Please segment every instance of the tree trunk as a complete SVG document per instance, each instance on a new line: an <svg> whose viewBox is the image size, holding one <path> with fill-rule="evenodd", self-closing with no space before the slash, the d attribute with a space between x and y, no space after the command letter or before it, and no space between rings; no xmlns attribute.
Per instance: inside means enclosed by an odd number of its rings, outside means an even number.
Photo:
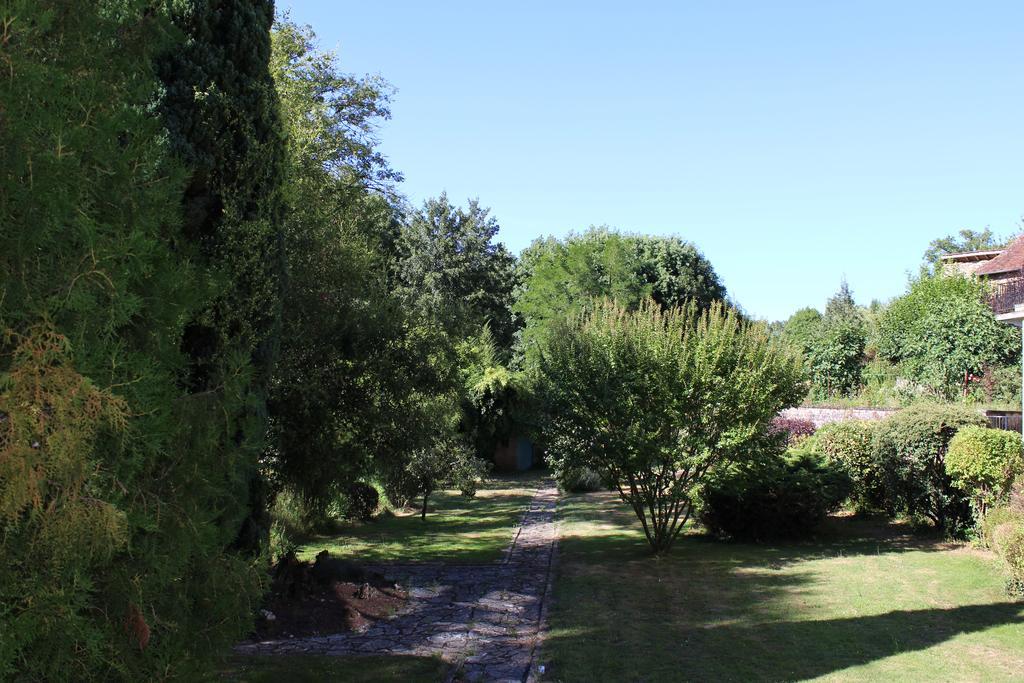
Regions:
<svg viewBox="0 0 1024 683"><path fill-rule="evenodd" d="M423 496L423 500L421 512L421 520L425 520L426 515L427 511L427 506L428 498L430 494L430 490L426 490Z"/></svg>

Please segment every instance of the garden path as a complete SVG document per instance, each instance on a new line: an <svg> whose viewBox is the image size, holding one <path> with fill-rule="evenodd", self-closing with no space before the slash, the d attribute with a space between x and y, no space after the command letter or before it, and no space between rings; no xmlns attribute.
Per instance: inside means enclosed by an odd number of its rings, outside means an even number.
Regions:
<svg viewBox="0 0 1024 683"><path fill-rule="evenodd" d="M543 632L552 568L558 548L554 516L558 491L553 481L545 478L540 485L514 534L501 562L493 564L461 565L425 564L388 564L369 567L409 587L409 604L393 618L376 622L364 632L246 643L236 649L245 654L356 655L360 654L439 655L456 666L454 677L469 681L525 681L534 679L534 662Z"/></svg>

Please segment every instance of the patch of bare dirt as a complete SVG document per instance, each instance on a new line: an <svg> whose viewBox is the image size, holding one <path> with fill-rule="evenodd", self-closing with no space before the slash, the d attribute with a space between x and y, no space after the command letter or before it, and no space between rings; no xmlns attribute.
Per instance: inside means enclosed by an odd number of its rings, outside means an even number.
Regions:
<svg viewBox="0 0 1024 683"><path fill-rule="evenodd" d="M293 553L286 554L274 567L271 593L258 616L254 635L261 640L308 636L316 636L364 630L374 622L392 615L405 605L408 595L400 586L377 573L368 571L356 564L332 557L324 550L317 557L315 562L299 561Z"/></svg>

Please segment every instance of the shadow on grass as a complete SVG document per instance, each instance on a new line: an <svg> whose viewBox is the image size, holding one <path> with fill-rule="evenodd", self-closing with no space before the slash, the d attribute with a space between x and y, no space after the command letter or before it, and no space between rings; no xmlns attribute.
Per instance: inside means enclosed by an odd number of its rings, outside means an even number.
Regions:
<svg viewBox="0 0 1024 683"><path fill-rule="evenodd" d="M801 680L822 676L903 653L927 649L959 635L1011 624L1024 624L1024 606L1009 602L948 608L895 611L877 615L823 620L735 624L702 625L675 629L671 650L625 648L623 643L608 643L615 663L604 663L582 675L576 675L577 667L559 671L556 664L552 673L555 680ZM546 646L550 651L586 651L592 649L594 635L585 629L568 636L553 633Z"/></svg>
<svg viewBox="0 0 1024 683"><path fill-rule="evenodd" d="M773 680L816 677L906 652L926 649L962 634L983 631L995 626L1024 623L1024 606L1010 603L994 603L944 608L893 611L877 615L812 621L778 622L745 626L727 625L714 627L710 636L726 642L749 643L766 643L766 650L783 648L802 653L799 657L771 657L767 652L758 665L760 676Z"/></svg>
<svg viewBox="0 0 1024 683"><path fill-rule="evenodd" d="M758 543L724 540L709 535L691 521L676 543L668 557L677 557L689 553L688 547L713 554L727 556L734 563L768 564L775 568L814 559L907 552L942 552L958 545L935 534L916 532L908 524L893 522L882 517L842 515L829 517L811 538L796 540L783 539ZM654 559L634 513L619 501L616 494L603 492L566 497L562 503L561 516L564 522L562 541L576 553L596 561L647 558Z"/></svg>
<svg viewBox="0 0 1024 683"><path fill-rule="evenodd" d="M953 546L938 539L911 535L907 527L854 517L832 518L814 541L758 544L723 542L693 530L679 539L669 556L653 557L632 512L608 493L566 497L561 504L562 542L550 636L544 647L553 680L795 680L825 675L899 654L925 650L961 635L1008 625L987 637L988 661L947 662L916 658L892 666L923 667L922 672L898 669L906 677L983 678L990 673L1003 674L1024 661L1024 605L1004 602L996 575L970 553L948 552ZM963 654L968 645L960 644L940 652ZM961 676L942 672L949 666L960 666Z"/></svg>

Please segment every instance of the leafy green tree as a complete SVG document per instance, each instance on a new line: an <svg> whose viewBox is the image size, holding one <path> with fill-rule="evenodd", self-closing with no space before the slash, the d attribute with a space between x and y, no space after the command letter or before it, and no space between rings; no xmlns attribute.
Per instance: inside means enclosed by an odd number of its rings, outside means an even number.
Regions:
<svg viewBox="0 0 1024 683"><path fill-rule="evenodd" d="M548 339L537 367L545 401L543 434L555 473L581 468L592 469L632 507L654 552L667 552L692 513L695 492L712 468L751 456L751 445L762 436L779 409L796 404L805 393L799 356L787 346L769 337L764 326L742 323L736 313L718 302L702 314L695 305L666 311L651 300L632 311L607 300L588 313L563 322Z"/></svg>
<svg viewBox="0 0 1024 683"><path fill-rule="evenodd" d="M526 428L527 414L530 409L531 393L526 377L523 373L510 370L502 361L489 327L485 327L479 338L465 342L460 350L462 358L460 362L463 387L463 419L462 430L468 435L477 456L489 460L494 454L495 448Z"/></svg>
<svg viewBox="0 0 1024 683"><path fill-rule="evenodd" d="M276 20L272 34L271 70L283 118L286 123L292 181L301 184L307 175L313 178L328 176L336 180L334 189L347 186L350 190L371 190L388 197L393 191L393 183L402 180L401 174L390 166L378 147L377 129L380 123L391 118L390 99L394 89L379 76L356 77L343 73L336 54L318 48L316 35L311 27L298 25L286 18Z"/></svg>
<svg viewBox="0 0 1024 683"><path fill-rule="evenodd" d="M725 297L725 290L709 262L690 244L675 237L622 235L607 228L592 228L583 234L572 234L563 241L550 238L536 240L520 256L519 270L521 281L513 308L524 321L525 327L520 336L520 353L535 360L537 350L543 346L551 330L565 319L586 309L595 298L609 298L628 308L634 308L650 296L664 308L679 306L693 299L702 309Z"/></svg>
<svg viewBox="0 0 1024 683"><path fill-rule="evenodd" d="M887 305L876 299L871 301L869 305L865 308L860 309L862 317L864 321L867 341L866 340L865 356L868 361L875 361L878 355L878 347L879 337L881 333L881 324Z"/></svg>
<svg viewBox="0 0 1024 683"><path fill-rule="evenodd" d="M475 457L471 449L460 439L444 435L436 441L415 449L408 456L399 477L400 483L392 486L402 491L408 498L421 497L420 514L422 520L426 519L429 497L436 491L447 487L458 488L464 496L474 496L481 477L485 476L488 470L488 463Z"/></svg>
<svg viewBox="0 0 1024 683"><path fill-rule="evenodd" d="M502 244L495 241L499 228L497 220L475 200L470 200L466 209L452 205L443 193L439 198L426 201L422 208L412 214L400 238L401 261L399 265L400 279L407 297L423 316L436 318L454 339L465 339L476 335L485 324L489 326L500 349L510 349L515 328L511 311L512 293L515 284L514 259Z"/></svg>
<svg viewBox="0 0 1024 683"><path fill-rule="evenodd" d="M388 87L377 79L358 79L343 75L333 54L318 51L312 30L281 20L273 33L272 70L288 140L284 193L289 206L284 228L289 273L283 316L283 340L270 396L271 442L264 464L277 483L297 499L308 522L319 522L354 482L387 473L404 472L411 455L455 433L460 385L455 344L445 331L405 306L405 299L396 290L398 218L389 183L398 177L375 148L373 132L378 121L387 117Z"/></svg>
<svg viewBox="0 0 1024 683"><path fill-rule="evenodd" d="M1001 249L1008 243L1008 239L997 237L989 227L983 230L977 231L962 228L957 235L950 235L932 240L924 254L924 261L927 266L935 266L943 256L948 254L975 251Z"/></svg>
<svg viewBox="0 0 1024 683"><path fill-rule="evenodd" d="M799 310L792 314L784 324L782 332L784 337L805 353L809 351L822 323L822 314L816 309L808 307Z"/></svg>
<svg viewBox="0 0 1024 683"><path fill-rule="evenodd" d="M819 397L828 398L847 395L855 391L861 384L862 367L867 337L866 327L862 316L855 303L847 283L843 281L839 290L827 303L826 311L810 343L807 356L815 392Z"/></svg>
<svg viewBox="0 0 1024 683"><path fill-rule="evenodd" d="M393 301L388 301L387 254L374 237L387 233L390 210L376 211L387 199L368 190L371 182L386 182L394 176L372 144L374 121L387 117L387 86L375 80L363 81L340 75L334 55L317 51L313 31L283 20L276 24L272 35L271 71L280 101L283 122L288 141L284 193L289 209L283 226L289 274L282 320L282 343L270 396L271 447L266 464L281 485L289 485L310 518L321 518L347 484L371 472L369 444L364 441L376 382L365 379L389 343L403 332Z"/></svg>
<svg viewBox="0 0 1024 683"><path fill-rule="evenodd" d="M638 236L626 238L635 245L640 273L650 288L650 295L664 309L683 306L693 299L701 309L709 308L713 302L726 299L726 292L711 264L697 249L694 245L675 236Z"/></svg>
<svg viewBox="0 0 1024 683"><path fill-rule="evenodd" d="M606 229L593 229L581 235L570 235L564 242L551 237L535 240L519 257L520 284L513 309L525 322L520 341L521 351L531 358L544 343L551 330L567 318L580 313L594 297L612 299L627 307L634 307L645 297L650 295L651 286L637 275L640 265L637 256L624 237Z"/></svg>
<svg viewBox="0 0 1024 683"><path fill-rule="evenodd" d="M865 336L862 328L848 321L837 321L836 323L824 325L813 341L808 357L815 394L820 398L829 398L846 396L856 391L861 384L862 361L865 345Z"/></svg>
<svg viewBox="0 0 1024 683"><path fill-rule="evenodd" d="M911 281L907 294L893 301L882 316L878 340L879 354L890 362L899 364L903 375L945 398L953 398L962 390L966 374L981 375L987 366L998 367L1016 362L1020 354L1020 337L1012 328L997 321L986 302L986 284L967 278L924 274Z"/></svg>
<svg viewBox="0 0 1024 683"><path fill-rule="evenodd" d="M839 290L828 300L823 320L827 323L842 320L851 320L858 323L862 323L862 315L856 304L851 290L845 279L841 281Z"/></svg>

